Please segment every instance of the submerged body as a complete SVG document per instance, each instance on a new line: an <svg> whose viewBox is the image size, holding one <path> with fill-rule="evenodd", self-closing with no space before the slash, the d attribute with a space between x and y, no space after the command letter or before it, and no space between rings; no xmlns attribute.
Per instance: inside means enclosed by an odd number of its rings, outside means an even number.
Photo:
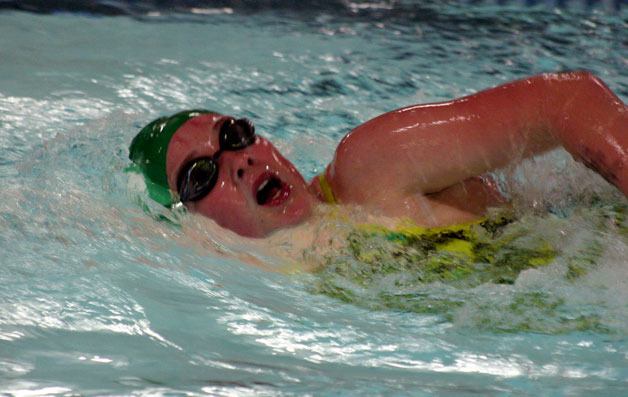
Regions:
<svg viewBox="0 0 628 397"><path fill-rule="evenodd" d="M169 132L165 145L159 148L163 153L163 164L157 173L166 181L174 204L180 199L190 211L200 213L243 236L264 237L280 229L302 223L312 216L316 202L333 200L339 205L357 205L376 218L409 220L418 225L432 227L468 222L483 216L488 208L505 203L494 184L483 174L562 145L574 157L599 173L628 196L628 109L597 77L585 72L540 75L519 80L466 97L443 103L411 106L384 114L364 123L348 133L338 146L335 156L323 175L307 184L294 166L279 153L269 141L254 134L254 128L249 121L206 111L187 113L180 125L170 126L169 121L148 125L135 139L131 148L131 157L146 175L155 170L138 138Z"/></svg>

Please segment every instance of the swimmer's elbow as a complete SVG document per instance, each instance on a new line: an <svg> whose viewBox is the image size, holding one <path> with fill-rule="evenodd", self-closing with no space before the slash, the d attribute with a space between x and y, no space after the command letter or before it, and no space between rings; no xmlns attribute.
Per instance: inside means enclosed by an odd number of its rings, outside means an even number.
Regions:
<svg viewBox="0 0 628 397"><path fill-rule="evenodd" d="M546 85L544 100L545 113L557 129L559 134L568 125L573 129L588 128L590 131L593 126L608 122L619 115L626 112L626 107L623 103L600 78L587 71L577 71L542 75Z"/></svg>
<svg viewBox="0 0 628 397"><path fill-rule="evenodd" d="M588 71L584 70L575 70L577 71L572 71L552 73L544 73L540 75L544 80L554 83L581 82L592 85L595 84L600 84L605 86L601 79L592 73Z"/></svg>
<svg viewBox="0 0 628 397"><path fill-rule="evenodd" d="M608 101L622 102L610 89L601 78L588 71L582 70L578 71L555 73L550 73L542 75L543 79L547 82L550 93L555 95L562 99L564 104L575 103L579 103L578 99L590 99L597 96L599 100L602 95Z"/></svg>

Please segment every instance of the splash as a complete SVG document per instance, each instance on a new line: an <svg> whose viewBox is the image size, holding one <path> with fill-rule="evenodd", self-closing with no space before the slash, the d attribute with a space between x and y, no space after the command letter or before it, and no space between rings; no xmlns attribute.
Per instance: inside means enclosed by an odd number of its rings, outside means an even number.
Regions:
<svg viewBox="0 0 628 397"><path fill-rule="evenodd" d="M559 333L575 331L595 331L613 333L628 333L628 318L625 313L625 281L606 282L608 278L624 280L628 230L626 219L627 205L621 201L605 202L598 199L579 206L566 215L528 213L515 219L499 218L464 228L447 229L431 233L415 234L405 231L390 232L380 228L357 228L348 234L346 248L327 256L310 291L370 309L435 314L460 327L472 327L493 331Z"/></svg>

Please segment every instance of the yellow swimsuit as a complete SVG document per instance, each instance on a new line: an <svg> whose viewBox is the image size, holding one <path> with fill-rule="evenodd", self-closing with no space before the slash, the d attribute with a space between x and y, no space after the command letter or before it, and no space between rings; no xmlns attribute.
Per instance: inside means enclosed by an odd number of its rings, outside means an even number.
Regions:
<svg viewBox="0 0 628 397"><path fill-rule="evenodd" d="M352 234L354 253L361 252L357 255L362 262L368 262L381 256L372 250L357 249L357 243L356 236L360 234L361 238L380 236L397 246L420 246L422 250L447 255L454 259L454 263L484 261L493 262L497 253L507 247L511 250L510 244L516 236L504 237L494 240L495 234L514 221L511 217L500 216L493 219L484 218L471 222L440 227L427 228L415 225L410 222L402 222L396 228L392 229L378 225L368 224L358 225ZM556 251L546 243L539 243L531 249L525 250L525 255L518 249L521 263L515 267L524 268L548 265L556 255ZM332 204L337 203L334 193L324 173L317 176L321 193L320 197L327 203Z"/></svg>
<svg viewBox="0 0 628 397"><path fill-rule="evenodd" d="M628 236L626 218L627 206L615 205L607 209L591 209L584 218L603 230L590 240L581 242L575 252L560 252L562 238L552 238L548 231L561 231L572 222L549 214L545 220L534 217L519 219L511 215L490 216L470 223L433 228L420 227L408 222L390 228L373 224L354 225L342 239L343 246L323 256L310 290L349 303L372 309L385 309L442 315L446 318L494 330L537 331L545 333L604 329L605 324L599 320L597 314L567 313L559 289L546 291L524 285L513 288L501 287L475 288L485 284L515 284L522 272L556 263L542 277L555 277L557 283L566 282L572 283L595 268L607 244L604 239L611 223L619 227L618 233ZM327 203L337 202L329 183L323 175L319 175L320 192L319 197ZM540 277L532 272L532 279Z"/></svg>

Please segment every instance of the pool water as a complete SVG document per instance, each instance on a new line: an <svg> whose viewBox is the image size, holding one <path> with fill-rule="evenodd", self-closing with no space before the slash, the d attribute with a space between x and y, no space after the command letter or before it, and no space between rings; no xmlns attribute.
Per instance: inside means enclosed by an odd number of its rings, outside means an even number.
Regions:
<svg viewBox="0 0 628 397"><path fill-rule="evenodd" d="M153 218L142 208L147 196L127 172L128 144L141 126L156 117L183 109L201 107L250 118L309 179L324 169L341 137L357 124L383 112L410 104L445 100L514 79L541 72L585 68L599 75L625 102L628 98L627 8L619 2L512 2L412 2L340 3L318 9L315 1L300 7L269 2L257 7L244 7L245 2L222 2L220 8L118 8L129 13L114 17L65 10L45 15L8 10L0 12L0 315L0 394L22 396L57 395L604 395L628 395L628 238L624 213L628 201L605 182L560 150L497 174L514 201L520 225L551 241L561 253L550 266L523 271L511 284L485 284L456 290L445 284L409 282L413 272L402 268L357 285L350 275L308 274L284 275L249 266L240 258L247 252L275 265L245 242L208 231L204 222L183 214L181 228ZM569 257L594 246L586 272L565 278ZM424 301L458 300L454 308L425 310ZM352 294L351 300L330 292L328 282ZM90 2L105 6L124 2Z"/></svg>

